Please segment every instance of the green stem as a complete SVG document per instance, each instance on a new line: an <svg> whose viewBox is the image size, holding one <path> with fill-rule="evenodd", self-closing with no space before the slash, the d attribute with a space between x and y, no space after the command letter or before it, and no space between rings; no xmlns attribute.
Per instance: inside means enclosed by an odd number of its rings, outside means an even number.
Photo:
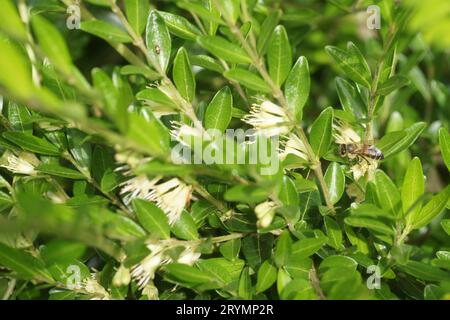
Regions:
<svg viewBox="0 0 450 320"><path fill-rule="evenodd" d="M237 38L248 55L251 59L254 66L255 66L265 82L270 86L272 93L274 97L286 111L291 121L290 122L295 126L301 140L307 149L308 157L312 163L312 167L319 181L326 204L331 213L335 212L334 207L331 201L329 193L325 183L320 161L314 153L302 128L294 121L294 117L288 113L289 108L285 97L279 86L274 83L265 66L263 58L259 56L255 48L252 47L245 39L239 29L231 20L227 19L226 15L223 15L230 29ZM224 12L222 5L217 0L213 0L220 11ZM246 9L245 4L243 9Z"/></svg>

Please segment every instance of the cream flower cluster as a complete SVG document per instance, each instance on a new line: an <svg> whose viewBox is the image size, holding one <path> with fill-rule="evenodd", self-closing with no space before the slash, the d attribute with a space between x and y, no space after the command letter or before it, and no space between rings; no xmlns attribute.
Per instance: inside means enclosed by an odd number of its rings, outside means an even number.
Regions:
<svg viewBox="0 0 450 320"><path fill-rule="evenodd" d="M154 279L157 269L166 264L173 262L189 265L193 265L200 257L200 253L196 251L197 247L193 245L186 245L181 253L175 261L167 254L167 250L171 248L171 245L165 245L164 243L148 244L147 246L151 253L140 262L131 268L131 277L136 280L139 287L143 289Z"/></svg>
<svg viewBox="0 0 450 320"><path fill-rule="evenodd" d="M258 133L269 137L288 134L291 129L290 121L288 116L285 110L281 107L271 102L266 100L259 104L254 104L251 109L249 114L244 117L242 120L252 126Z"/></svg>

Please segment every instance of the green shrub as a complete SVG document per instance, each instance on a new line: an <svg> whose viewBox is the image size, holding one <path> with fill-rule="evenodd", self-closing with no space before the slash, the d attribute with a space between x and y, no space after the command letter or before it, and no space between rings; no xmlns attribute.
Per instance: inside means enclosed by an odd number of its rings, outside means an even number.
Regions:
<svg viewBox="0 0 450 320"><path fill-rule="evenodd" d="M434 0L427 9L418 1L375 1L381 14L380 29L369 29L377 11L366 13L369 1L308 1L202 0L198 1L88 0L79 3L69 0L4 0L0 12L0 88L1 100L0 175L0 298L15 299L450 299L450 185L449 82L448 35L435 36L448 25L447 4ZM245 129L251 134L240 138Z"/></svg>

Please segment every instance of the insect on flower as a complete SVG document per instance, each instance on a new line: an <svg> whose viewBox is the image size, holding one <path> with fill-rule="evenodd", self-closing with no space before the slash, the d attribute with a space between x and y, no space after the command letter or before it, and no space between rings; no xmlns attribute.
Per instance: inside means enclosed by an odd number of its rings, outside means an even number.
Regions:
<svg viewBox="0 0 450 320"><path fill-rule="evenodd" d="M348 158L352 163L351 170L353 173L354 179L357 180L367 173L370 181L374 173L378 166L378 161L384 159L383 153L376 146L361 141L361 137L346 123L338 121L333 125L335 141L339 146L339 156Z"/></svg>

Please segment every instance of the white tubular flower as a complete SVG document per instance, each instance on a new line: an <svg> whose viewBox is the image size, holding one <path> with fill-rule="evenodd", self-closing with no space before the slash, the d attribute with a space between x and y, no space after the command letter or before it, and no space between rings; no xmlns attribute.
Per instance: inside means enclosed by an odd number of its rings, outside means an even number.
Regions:
<svg viewBox="0 0 450 320"><path fill-rule="evenodd" d="M148 195L148 200L155 202L168 216L169 224L173 225L179 218L184 209L186 205L190 200L192 192L192 187L184 183L177 178L172 178L172 179L162 183L153 186L152 191Z"/></svg>
<svg viewBox="0 0 450 320"><path fill-rule="evenodd" d="M257 217L258 218L257 225L260 228L264 228L269 226L274 218L275 212L278 206L273 202L271 201L267 201L257 205L254 210Z"/></svg>
<svg viewBox="0 0 450 320"><path fill-rule="evenodd" d="M147 296L149 300L159 300L159 293L157 287L152 283L154 282L149 282L142 290L142 295L146 295Z"/></svg>
<svg viewBox="0 0 450 320"><path fill-rule="evenodd" d="M172 124L172 128L170 134L173 140L177 141L189 147L193 147L196 143L202 145L203 141L209 140L207 133L197 128L193 127L181 122L174 121L170 123Z"/></svg>
<svg viewBox="0 0 450 320"><path fill-rule="evenodd" d="M352 171L354 178L355 181L357 181L367 173L368 175L368 180L371 181L374 177L375 172L378 166L378 161L376 160L367 158L367 160L364 160L357 163L351 167L351 171Z"/></svg>
<svg viewBox="0 0 450 320"><path fill-rule="evenodd" d="M284 109L277 105L269 101L263 101L260 105L254 104L251 109L250 114L246 115L243 119L243 121L254 127L258 132L263 134L269 137L279 135L287 134L291 129L289 125L290 121L287 114Z"/></svg>
<svg viewBox="0 0 450 320"><path fill-rule="evenodd" d="M83 284L82 287L88 294L92 295L91 301L92 300L108 300L110 299L110 295L103 286L101 286L95 277L95 275L92 276L83 280Z"/></svg>
<svg viewBox="0 0 450 320"><path fill-rule="evenodd" d="M333 136L334 134L335 142L338 144L356 144L361 142L361 137L346 123L340 121L335 124L333 124L333 130L334 128Z"/></svg>
<svg viewBox="0 0 450 320"><path fill-rule="evenodd" d="M22 152L17 156L13 153L7 150L5 151L0 159L0 167L3 167L10 171L14 173L29 175L34 175L38 172L34 168L38 165L39 161L34 154L26 152Z"/></svg>
<svg viewBox="0 0 450 320"><path fill-rule="evenodd" d="M149 180L146 175L140 175L132 178L126 181L121 184L122 188L121 187L120 194L125 204L128 206L134 198L149 200L150 194L154 188L156 184L162 177L157 177L153 179Z"/></svg>
<svg viewBox="0 0 450 320"><path fill-rule="evenodd" d="M147 285L149 281L154 279L156 270L162 265L169 261L165 258L162 252L159 252L155 254L153 253L145 258L138 264L133 267L131 271L131 277L137 280L138 287L143 288Z"/></svg>
<svg viewBox="0 0 450 320"><path fill-rule="evenodd" d="M195 251L195 247L188 246L185 249L180 255L177 260L177 263L192 265L200 258L201 254L202 253L196 252Z"/></svg>
<svg viewBox="0 0 450 320"><path fill-rule="evenodd" d="M294 134L291 134L288 138L288 139L284 144L284 150L282 150L280 154L280 157L283 161L287 156L288 154L292 154L298 157L307 161L308 161L307 150L304 144L298 136Z"/></svg>

